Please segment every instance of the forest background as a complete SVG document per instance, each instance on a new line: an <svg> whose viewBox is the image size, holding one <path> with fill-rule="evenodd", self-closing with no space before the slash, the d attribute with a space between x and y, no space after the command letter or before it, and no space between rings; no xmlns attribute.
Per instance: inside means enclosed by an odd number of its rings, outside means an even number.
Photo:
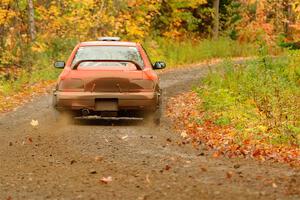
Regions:
<svg viewBox="0 0 300 200"><path fill-rule="evenodd" d="M208 59L219 57L231 57L257 55L262 47L266 47L272 53L279 53L281 47L297 48L300 31L299 21L300 11L299 0L151 0L16 0L0 0L0 66L2 86L0 88L0 94L7 94L19 90L24 83L53 79L58 75L52 68L52 64L55 60L66 59L75 44L81 41L94 40L100 36L119 36L124 40L131 40L143 43L150 53L152 60L165 60L171 66L193 63ZM26 76L29 72L30 76Z"/></svg>

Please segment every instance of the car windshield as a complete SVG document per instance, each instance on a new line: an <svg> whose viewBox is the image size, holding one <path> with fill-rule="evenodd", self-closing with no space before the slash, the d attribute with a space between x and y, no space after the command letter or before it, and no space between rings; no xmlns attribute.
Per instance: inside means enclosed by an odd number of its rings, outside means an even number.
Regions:
<svg viewBox="0 0 300 200"><path fill-rule="evenodd" d="M76 65L79 61L90 60L113 60L111 61L126 60L133 61L140 65L141 67L145 66L139 52L137 48L136 47L120 46L87 46L85 47L80 47L77 52L75 57L72 63L72 66ZM121 66L125 64L123 63L113 62L106 62L101 61L97 62L84 62L79 65L79 67L100 67Z"/></svg>

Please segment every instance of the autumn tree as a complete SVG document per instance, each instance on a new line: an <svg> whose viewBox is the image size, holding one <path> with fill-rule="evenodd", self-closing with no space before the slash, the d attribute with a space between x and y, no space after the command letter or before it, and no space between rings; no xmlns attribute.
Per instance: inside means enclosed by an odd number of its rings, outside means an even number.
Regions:
<svg viewBox="0 0 300 200"><path fill-rule="evenodd" d="M292 41L297 40L299 36L300 4L299 0L278 0L274 1L266 0L257 1L253 0L90 0L86 1L72 0L36 0L0 0L0 66L30 66L36 53L42 53L47 50L55 58L56 53L70 46L69 41L75 42L85 40L93 40L101 35L113 36L118 35L125 39L142 41L148 38L164 37L181 40L188 38L206 38L212 35L216 38L220 35L246 42L253 42L262 39L273 45L279 36Z"/></svg>

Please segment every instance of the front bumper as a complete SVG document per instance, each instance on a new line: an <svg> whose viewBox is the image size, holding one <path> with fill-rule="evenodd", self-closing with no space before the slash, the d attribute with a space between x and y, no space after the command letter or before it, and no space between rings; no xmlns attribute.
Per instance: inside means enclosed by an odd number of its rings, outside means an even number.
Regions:
<svg viewBox="0 0 300 200"><path fill-rule="evenodd" d="M158 99L160 94L156 92L147 92L125 93L106 93L100 92L102 93L93 92L95 93L87 92L69 92L53 91L53 106L58 110L77 110L88 109L94 111L100 111L102 110L97 110L96 106L97 102L105 100L106 101L112 101L116 103L117 110L155 110L159 103Z"/></svg>

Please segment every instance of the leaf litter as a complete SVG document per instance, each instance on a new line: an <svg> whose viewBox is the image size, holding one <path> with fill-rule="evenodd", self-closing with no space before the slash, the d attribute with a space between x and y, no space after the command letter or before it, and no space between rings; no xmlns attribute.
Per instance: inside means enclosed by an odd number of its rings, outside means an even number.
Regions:
<svg viewBox="0 0 300 200"><path fill-rule="evenodd" d="M270 160L282 163L287 163L294 167L300 167L300 147L296 145L277 145L266 142L269 140L260 140L249 137L243 141L239 141L235 138L238 134L233 126L229 125L224 126L215 124L213 121L204 119L204 113L198 109L201 104L201 100L195 92L189 92L170 99L167 105L167 115L174 123L174 127L180 134L183 139L190 137L192 140L192 144L195 148L203 143L204 145L215 152L211 155L215 158L223 156L230 158L236 157L253 158L262 161Z"/></svg>

